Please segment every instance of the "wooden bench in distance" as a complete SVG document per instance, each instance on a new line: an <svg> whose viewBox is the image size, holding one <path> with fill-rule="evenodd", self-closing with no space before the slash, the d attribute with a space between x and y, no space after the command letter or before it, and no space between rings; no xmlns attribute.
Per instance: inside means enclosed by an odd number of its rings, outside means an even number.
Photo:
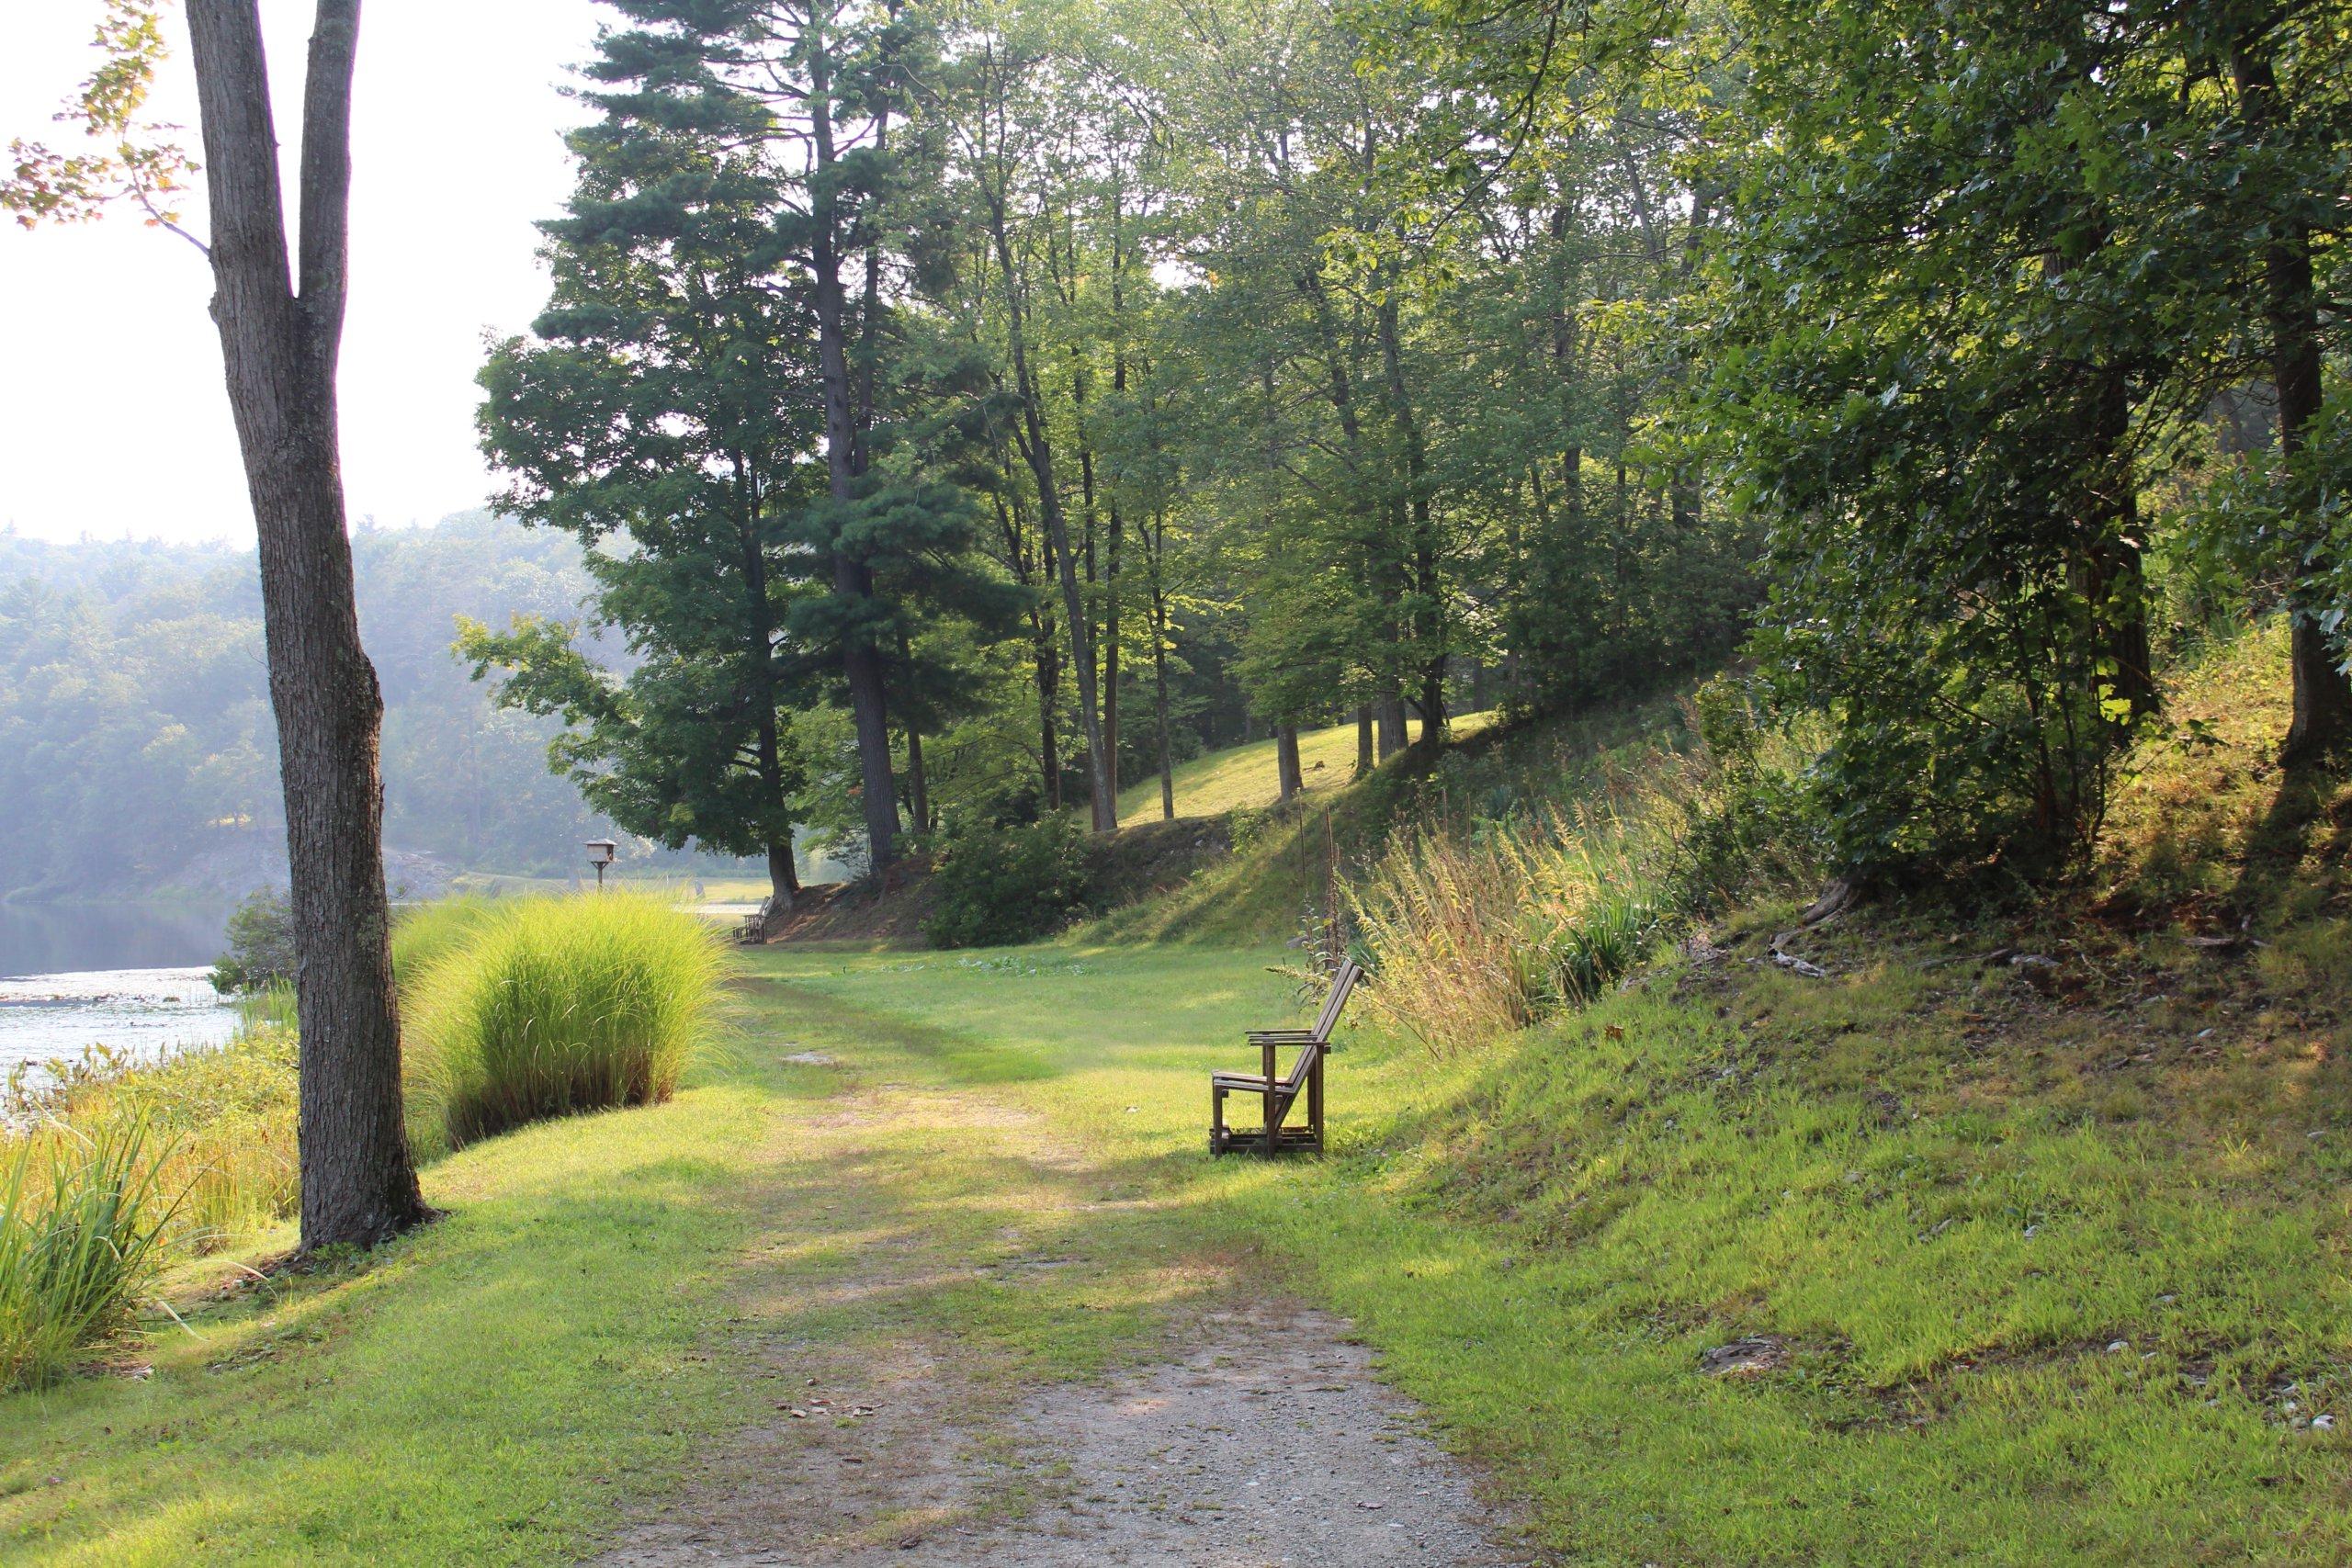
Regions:
<svg viewBox="0 0 2352 1568"><path fill-rule="evenodd" d="M1271 1156L1286 1149L1323 1150L1325 1144L1324 1100L1324 1058L1332 1048L1329 1037L1363 971L1352 960L1344 960L1334 977L1323 1007L1311 1030L1285 1029L1250 1032L1247 1038L1261 1051L1262 1073L1213 1072L1210 1149L1216 1156L1235 1149L1255 1149ZM1227 1122L1227 1098L1233 1093L1259 1097L1264 1110L1259 1129L1231 1129ZM1277 1077L1277 1053L1287 1044L1298 1051L1288 1075ZM1304 1125L1284 1125L1303 1096L1306 1105Z"/></svg>

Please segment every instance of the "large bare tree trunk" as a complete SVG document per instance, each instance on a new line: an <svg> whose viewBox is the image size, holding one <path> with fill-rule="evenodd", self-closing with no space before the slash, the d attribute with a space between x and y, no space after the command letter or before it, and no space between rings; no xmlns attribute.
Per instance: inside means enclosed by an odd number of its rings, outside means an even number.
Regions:
<svg viewBox="0 0 2352 1568"><path fill-rule="evenodd" d="M1281 801L1286 803L1294 799L1304 788L1298 734L1295 724L1285 721L1279 726L1276 732L1279 795Z"/></svg>
<svg viewBox="0 0 2352 1568"><path fill-rule="evenodd" d="M258 536L269 683L278 734L296 940L301 1242L306 1252L338 1244L370 1246L427 1218L406 1143L381 840L380 690L360 640L341 477L335 379L347 282L350 97L359 0L320 0L311 45L301 139L299 274L291 267L257 0L189 0L188 14L212 219L213 308Z"/></svg>

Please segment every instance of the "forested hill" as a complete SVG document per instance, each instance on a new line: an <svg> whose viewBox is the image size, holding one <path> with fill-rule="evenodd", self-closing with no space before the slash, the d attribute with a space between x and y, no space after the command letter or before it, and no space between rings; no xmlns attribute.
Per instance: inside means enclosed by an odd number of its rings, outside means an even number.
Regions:
<svg viewBox="0 0 2352 1568"><path fill-rule="evenodd" d="M116 541L51 545L0 533L0 896L119 895L176 886L238 894L272 873L282 858L282 819L264 660L256 561L249 549ZM542 872L566 868L600 825L570 782L547 772L547 721L494 708L448 652L458 614L503 624L514 612L571 618L588 585L573 540L470 513L423 529L359 529L354 541L364 637L384 685L388 846L395 858L421 852L462 868Z"/></svg>

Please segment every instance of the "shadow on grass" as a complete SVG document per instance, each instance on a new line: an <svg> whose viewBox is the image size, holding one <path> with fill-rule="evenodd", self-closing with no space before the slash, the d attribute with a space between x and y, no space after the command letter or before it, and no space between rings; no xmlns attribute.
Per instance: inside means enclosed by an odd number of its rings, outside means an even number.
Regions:
<svg viewBox="0 0 2352 1568"><path fill-rule="evenodd" d="M2314 858L2332 871L2342 868L2352 837L2346 777L2340 766L2334 770L2301 768L2284 770L2270 803L2246 834L2239 874L2225 905L2241 920L2265 914L2281 914L2290 919L2309 911L2296 907L2305 896L2323 891L2310 875Z"/></svg>

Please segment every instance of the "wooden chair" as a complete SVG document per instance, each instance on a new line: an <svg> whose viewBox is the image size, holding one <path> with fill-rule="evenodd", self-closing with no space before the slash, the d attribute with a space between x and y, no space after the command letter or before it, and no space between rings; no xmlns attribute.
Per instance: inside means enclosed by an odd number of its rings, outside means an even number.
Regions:
<svg viewBox="0 0 2352 1568"><path fill-rule="evenodd" d="M1352 960L1345 960L1334 978L1323 1007L1312 1029L1282 1029L1249 1032L1247 1039L1261 1050L1262 1073L1213 1072L1210 1146L1213 1156L1236 1149L1257 1149L1270 1157L1286 1149L1323 1150L1325 1144L1324 1102L1324 1057L1333 1049L1329 1037L1363 971ZM1264 1107L1261 1129L1228 1128L1226 1113L1228 1094L1256 1095ZM1287 1044L1298 1052L1288 1075L1277 1077L1277 1053ZM1305 1125L1284 1125L1302 1095L1306 1102Z"/></svg>

